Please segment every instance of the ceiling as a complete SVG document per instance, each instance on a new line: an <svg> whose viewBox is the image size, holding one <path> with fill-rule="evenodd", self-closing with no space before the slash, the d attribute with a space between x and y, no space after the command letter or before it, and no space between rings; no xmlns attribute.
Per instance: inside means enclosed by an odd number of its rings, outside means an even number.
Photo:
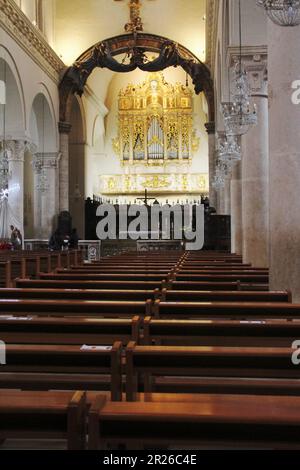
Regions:
<svg viewBox="0 0 300 470"><path fill-rule="evenodd" d="M124 26L129 20L129 0L71 0L56 0L55 43L55 51L68 66L83 52L94 44L104 39L124 33ZM165 36L183 45L190 50L201 60L205 61L205 0L143 0L140 14L144 25L144 32Z"/></svg>

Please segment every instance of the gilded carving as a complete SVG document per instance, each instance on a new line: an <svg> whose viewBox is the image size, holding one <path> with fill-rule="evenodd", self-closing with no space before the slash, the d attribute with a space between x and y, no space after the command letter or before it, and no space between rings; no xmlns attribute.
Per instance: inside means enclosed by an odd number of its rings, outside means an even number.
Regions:
<svg viewBox="0 0 300 470"><path fill-rule="evenodd" d="M162 165L171 160L184 160L191 162L193 153L198 149L193 128L192 105L192 91L180 83L173 85L166 82L162 72L156 72L148 75L146 80L140 84L128 84L126 88L120 90L118 103L119 115L119 134L113 141L113 149L120 158L122 164L134 164L135 160L146 165Z"/></svg>
<svg viewBox="0 0 300 470"><path fill-rule="evenodd" d="M101 175L100 178L99 194L110 196L108 195L135 195L144 194L144 190L147 189L154 195L164 194L168 193L173 194L208 194L208 174L201 174L179 173L170 174L160 173L153 173L145 174L112 175Z"/></svg>

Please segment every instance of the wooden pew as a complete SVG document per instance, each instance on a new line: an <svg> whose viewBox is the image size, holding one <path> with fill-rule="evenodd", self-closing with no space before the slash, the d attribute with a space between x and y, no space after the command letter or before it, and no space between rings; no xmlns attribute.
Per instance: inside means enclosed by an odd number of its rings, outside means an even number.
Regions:
<svg viewBox="0 0 300 470"><path fill-rule="evenodd" d="M162 289L161 296L161 300L167 302L189 301L187 302L219 301L232 302L236 301L238 302L242 301L255 302L291 302L292 300L291 292L287 291L268 291L264 292L250 291L201 291L186 290ZM1 296L1 290L0 292L0 298Z"/></svg>
<svg viewBox="0 0 300 470"><path fill-rule="evenodd" d="M87 263L83 265L86 266L98 268L102 268L103 267L112 269L115 267L125 268L129 267L131 268L138 267L142 268L145 267L150 268L148 267L159 268L170 268L170 269L174 266L178 265L181 263L171 262L156 262L158 263L144 261L128 262L120 261L116 263L110 263L98 261L98 262ZM70 266L73 267L73 265Z"/></svg>
<svg viewBox="0 0 300 470"><path fill-rule="evenodd" d="M152 303L150 299L146 301L105 301L63 300L26 299L0 299L0 314L10 314L18 316L23 315L52 316L68 316L81 317L85 316L98 317L127 317L131 318L135 315L149 315L151 311Z"/></svg>
<svg viewBox="0 0 300 470"><path fill-rule="evenodd" d="M147 345L161 345L166 346L170 345L185 346L244 346L290 347L295 338L300 338L300 320L289 321L285 320L258 320L252 321L224 320L219 319L215 320L169 320L155 319L151 317L145 317L143 325L143 333L142 344Z"/></svg>
<svg viewBox="0 0 300 470"><path fill-rule="evenodd" d="M122 346L121 342L115 342L112 346L70 345L44 345L36 344L32 345L6 344L6 364L0 366L0 388L13 389L42 390L84 390L88 389L95 390L111 390L111 398L118 401L121 397L121 358Z"/></svg>
<svg viewBox="0 0 300 470"><path fill-rule="evenodd" d="M205 261L205 260L197 262L188 262L184 260L179 263L182 268L185 269L192 269L190 270L198 269L202 269L202 267L210 267L231 268L229 267L238 268L250 268L253 266L249 263L239 263L234 261L226 262L221 260L217 261Z"/></svg>
<svg viewBox="0 0 300 470"><path fill-rule="evenodd" d="M224 261L225 263L229 263L233 262L238 263L243 263L242 257L240 256L225 256L211 255L207 255L207 256L199 258L195 257L194 258L190 257L186 257L185 260L188 263L197 263L200 261Z"/></svg>
<svg viewBox="0 0 300 470"><path fill-rule="evenodd" d="M40 279L49 280L51 279L56 280L83 280L106 281L104 280L111 281L157 281L161 282L167 278L165 274L129 274L103 274L81 273L76 274L72 273L68 274L62 273L49 274L45 273L40 273Z"/></svg>
<svg viewBox="0 0 300 470"><path fill-rule="evenodd" d="M162 281L116 281L72 280L55 280L51 279L47 280L43 279L42 280L16 279L16 287L18 288L49 289L47 288L82 289L119 290L153 290L166 285L166 283Z"/></svg>
<svg viewBox="0 0 300 470"><path fill-rule="evenodd" d="M73 392L61 392L49 391L45 392L27 391L12 391L0 390L0 419L1 423L0 434L0 441L11 438L16 439L67 439L67 450L84 450L86 441L86 393L81 391Z"/></svg>
<svg viewBox="0 0 300 470"><path fill-rule="evenodd" d="M0 260L1 264L8 262L10 263L10 275L9 284L11 285L13 281L13 279L17 277L24 278L26 277L26 271L25 258L19 257L15 257L9 256L9 257L1 255Z"/></svg>
<svg viewBox="0 0 300 470"><path fill-rule="evenodd" d="M187 291L206 291L208 290L215 291L219 290L224 291L235 291L240 290L242 284L238 281L223 282L199 281L179 281L172 279L169 283L168 291L170 289L178 291L180 290Z"/></svg>
<svg viewBox="0 0 300 470"><path fill-rule="evenodd" d="M0 262L0 283L1 287L5 287L6 288L11 286L11 262L9 261L2 261L4 262Z"/></svg>
<svg viewBox="0 0 300 470"><path fill-rule="evenodd" d="M143 377L143 388L145 393L156 391L156 377L162 378L163 391L172 393L181 392L190 392L229 393L235 393L282 394L282 388L289 394L291 386L300 394L300 368L294 365L291 360L293 351L291 348L241 347L174 346L139 346L130 341L126 350L126 397L128 401L136 400L136 394L141 383L139 379ZM278 379L290 379L287 383L282 380L277 383ZM224 378L230 379L228 384Z"/></svg>
<svg viewBox="0 0 300 470"><path fill-rule="evenodd" d="M134 268L132 269L128 268L123 269L116 267L111 269L101 268L96 268L88 266L78 266L71 269L62 269L58 268L55 272L59 274L83 274L118 275L123 275L123 277L129 275L154 275L158 274L166 277L173 270L165 269L151 269L147 270L146 268Z"/></svg>
<svg viewBox="0 0 300 470"><path fill-rule="evenodd" d="M300 417L300 397L295 397L292 401L289 397L271 396L260 397L254 396L224 395L206 395L191 396L189 401L176 401L176 397L165 396L165 400L158 401L127 403L111 403L105 396L99 395L92 405L89 415L89 434L88 445L90 450L109 449L118 449L120 444L130 449L138 449L149 446L168 448L170 446L193 446L229 448L250 448L299 449Z"/></svg>
<svg viewBox="0 0 300 470"><path fill-rule="evenodd" d="M146 301L148 299L154 300L155 294L155 290L132 290L102 289L68 289L61 288L57 289L31 288L7 288L9 289L0 288L0 299L39 299L68 300L66 299L75 300L89 300L93 301L102 300Z"/></svg>
<svg viewBox="0 0 300 470"><path fill-rule="evenodd" d="M268 274L269 270L264 268L260 268L241 266L242 267L234 266L229 266L203 266L195 268L185 267L180 266L178 270L178 274L204 274L202 273L208 274L212 273L213 274L239 274L237 273L244 274Z"/></svg>
<svg viewBox="0 0 300 470"><path fill-rule="evenodd" d="M7 344L65 344L80 345L84 344L97 345L111 345L116 341L120 341L125 344L132 340L138 343L140 340L141 317L135 316L130 319L98 319L86 317L77 318L67 317L62 318L29 316L25 317L15 317L2 315L0 318L0 338Z"/></svg>
<svg viewBox="0 0 300 470"><path fill-rule="evenodd" d="M206 273L200 274L182 274L178 271L175 276L175 280L180 281L200 281L221 282L225 282L238 281L246 283L265 283L265 284L269 282L269 277L267 274L249 273L244 274L241 272L233 274L224 273L224 274L217 273L205 274Z"/></svg>
<svg viewBox="0 0 300 470"><path fill-rule="evenodd" d="M220 318L222 317L234 319L256 319L275 318L279 319L286 318L299 318L300 314L300 304L294 304L285 302L163 302L156 300L153 307L153 315L157 318L192 318L190 319L200 318L213 319L213 317Z"/></svg>

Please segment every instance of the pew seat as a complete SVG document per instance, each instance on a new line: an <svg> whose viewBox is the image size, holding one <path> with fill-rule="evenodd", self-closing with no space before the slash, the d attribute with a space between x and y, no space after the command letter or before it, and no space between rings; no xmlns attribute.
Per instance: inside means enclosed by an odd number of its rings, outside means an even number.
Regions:
<svg viewBox="0 0 300 470"><path fill-rule="evenodd" d="M287 291L270 291L266 292L260 291L232 291L228 290L224 291L207 291L181 290L167 289L163 288L161 295L161 300L169 302L187 301L191 302L212 301L227 301L231 302L235 301L266 302L291 302L291 293Z"/></svg>
<svg viewBox="0 0 300 470"><path fill-rule="evenodd" d="M170 346L140 346L131 341L126 348L126 397L128 401L134 401L138 391L151 392L156 391L156 377L160 377L165 383L165 391L174 393L186 390L187 382L191 380L197 393L202 391L202 381L211 378L231 378L238 379L237 385L241 384L241 390L245 391L253 379L265 379L264 390L268 390L268 379L294 379L294 385L300 393L300 368L292 363L292 355L293 351L291 347L282 348L254 347ZM223 389L216 389L219 393L226 388L224 383Z"/></svg>
<svg viewBox="0 0 300 470"><path fill-rule="evenodd" d="M232 448L299 449L300 421L300 397L296 397L291 400L287 397L275 396L251 396L204 394L179 403L167 395L162 401L153 401L129 403L123 402L113 403L104 396L100 395L95 400L89 412L89 450L109 449L117 449L119 445L125 445L127 449L139 449L149 446L159 446L159 448L168 448L173 445L189 448L188 446Z"/></svg>
<svg viewBox="0 0 300 470"><path fill-rule="evenodd" d="M85 449L86 434L86 393L81 391L73 392L62 392L49 391L45 392L27 391L0 390L0 441L8 439L41 439L45 440L54 439L66 439L68 450L81 450Z"/></svg>
<svg viewBox="0 0 300 470"><path fill-rule="evenodd" d="M291 347L295 338L300 338L300 320L286 321L288 320L256 320L252 321L224 320L220 319L214 320L173 320L155 319L151 317L145 317L143 325L143 333L142 344L147 345L157 345L166 346L170 345L185 346L244 346Z"/></svg>
<svg viewBox="0 0 300 470"><path fill-rule="evenodd" d="M42 288L48 288L81 289L117 290L133 290L137 291L142 290L152 290L163 287L165 283L158 281L116 281L72 280L38 279L40 280L22 279L16 279L16 288L35 288L33 289Z"/></svg>
<svg viewBox="0 0 300 470"><path fill-rule="evenodd" d="M287 318L291 319L300 317L300 304L294 304L287 302L223 302L219 301L187 302L163 302L158 299L155 302L153 308L153 315L157 318L187 318L194 319L198 318L209 319L220 318L241 319L254 319L263 320L267 318L271 318L278 319Z"/></svg>
<svg viewBox="0 0 300 470"><path fill-rule="evenodd" d="M135 315L146 315L151 313L152 300L142 301L111 301L67 300L55 300L33 299L0 299L0 314L10 314L18 316L22 315L53 316L69 316L82 317L86 316L99 317L127 317L131 318Z"/></svg>
<svg viewBox="0 0 300 470"><path fill-rule="evenodd" d="M0 372L0 388L30 390L110 390L112 399L119 400L121 396L121 358L122 346L121 342L115 342L112 346L76 345L16 344L6 344L6 363L1 365Z"/></svg>
<svg viewBox="0 0 300 470"><path fill-rule="evenodd" d="M43 299L64 300L68 299L73 300L89 300L93 301L102 300L121 300L144 301L148 299L154 299L155 295L154 290L141 290L95 289L68 289L60 288L56 289L48 288L45 289L41 288L32 288L10 288L6 289L0 288L0 299Z"/></svg>
<svg viewBox="0 0 300 470"><path fill-rule="evenodd" d="M52 317L42 317L32 316L22 317L4 316L0 315L0 335L2 340L7 344L11 343L16 344L59 344L80 345L84 344L101 345L111 345L116 341L120 341L125 345L131 340L140 342L139 333L141 325L141 317L135 316L131 319L100 319L84 317L75 318L69 317L56 318Z"/></svg>

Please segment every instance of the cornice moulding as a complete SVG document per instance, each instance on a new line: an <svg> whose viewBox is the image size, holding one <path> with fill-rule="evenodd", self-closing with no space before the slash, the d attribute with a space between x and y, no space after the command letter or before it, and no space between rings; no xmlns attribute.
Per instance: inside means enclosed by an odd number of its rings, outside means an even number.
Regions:
<svg viewBox="0 0 300 470"><path fill-rule="evenodd" d="M44 70L44 71L55 83L59 83L60 71L65 65L49 45L42 34L30 21L13 0L0 0L0 25L37 65Z"/></svg>
<svg viewBox="0 0 300 470"><path fill-rule="evenodd" d="M268 55L268 49L266 45L261 45L257 46L242 46L242 57L243 59L252 57L254 58L259 56L264 60L266 60ZM226 61L228 66L232 66L233 64L233 60L235 57L239 57L240 51L240 50L239 46L229 46L227 50L227 54Z"/></svg>

